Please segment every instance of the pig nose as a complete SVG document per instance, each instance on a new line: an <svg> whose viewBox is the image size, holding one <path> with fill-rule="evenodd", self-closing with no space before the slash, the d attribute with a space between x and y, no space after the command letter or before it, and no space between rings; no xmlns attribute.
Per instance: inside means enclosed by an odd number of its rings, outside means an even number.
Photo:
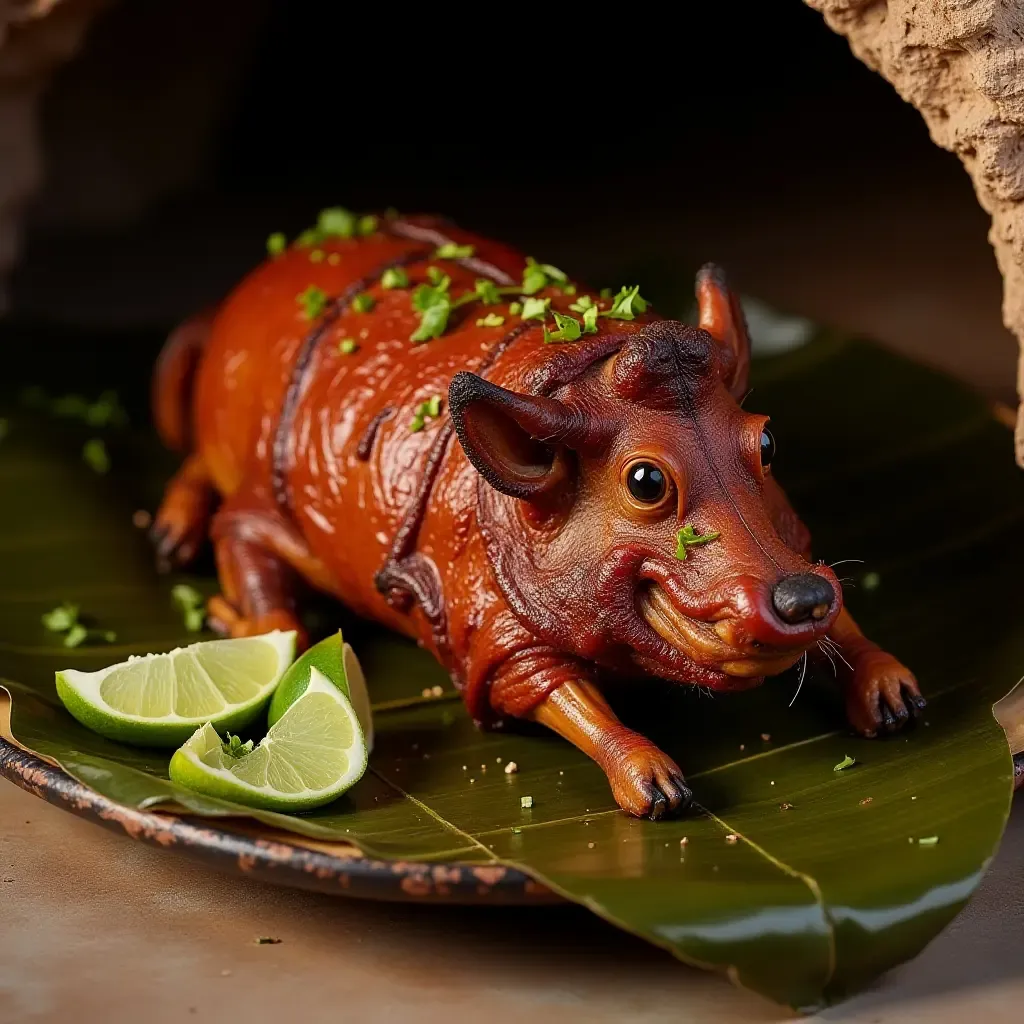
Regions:
<svg viewBox="0 0 1024 1024"><path fill-rule="evenodd" d="M772 592L772 601L775 611L782 620L789 624L798 624L825 618L829 613L835 600L835 592L831 584L822 576L812 573L803 573L786 577L775 585Z"/></svg>

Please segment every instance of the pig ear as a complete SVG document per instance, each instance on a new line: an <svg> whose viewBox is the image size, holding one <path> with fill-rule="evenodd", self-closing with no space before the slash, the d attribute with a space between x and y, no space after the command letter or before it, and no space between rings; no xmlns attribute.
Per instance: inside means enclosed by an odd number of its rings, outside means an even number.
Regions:
<svg viewBox="0 0 1024 1024"><path fill-rule="evenodd" d="M454 376L449 389L449 407L461 445L473 466L495 489L514 497L530 500L549 492L567 477L566 457L558 451L561 445L571 446L585 433L582 415L559 401L542 396L524 394L504 389L474 374L463 371Z"/></svg>
<svg viewBox="0 0 1024 1024"><path fill-rule="evenodd" d="M750 355L750 342L745 319L737 294L729 288L722 268L711 262L701 268L696 277L695 292L698 306L699 326L708 332L718 344L721 357L723 384L738 401L746 394L748 387Z"/></svg>

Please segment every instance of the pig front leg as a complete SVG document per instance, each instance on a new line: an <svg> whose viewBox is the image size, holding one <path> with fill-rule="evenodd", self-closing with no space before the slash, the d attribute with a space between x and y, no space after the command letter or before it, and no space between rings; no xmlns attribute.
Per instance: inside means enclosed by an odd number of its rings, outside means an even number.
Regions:
<svg viewBox="0 0 1024 1024"><path fill-rule="evenodd" d="M633 816L657 819L687 807L692 795L677 764L650 741L621 723L592 679L586 665L549 648L531 646L508 658L492 676L489 691L491 707L500 714L539 722L563 737L596 762L607 775L617 805Z"/></svg>
<svg viewBox="0 0 1024 1024"><path fill-rule="evenodd" d="M687 807L693 797L676 763L649 740L624 726L617 718L602 694L592 682L579 680L564 683L552 692L532 713L532 718L550 728L592 758L605 772L617 804L630 815L655 820Z"/></svg>
<svg viewBox="0 0 1024 1024"><path fill-rule="evenodd" d="M874 737L880 732L889 733L901 729L922 712L927 703L921 692L914 674L896 658L865 637L848 611L844 607L828 635L838 644L841 657L835 661L843 686L847 718L853 729L867 737Z"/></svg>

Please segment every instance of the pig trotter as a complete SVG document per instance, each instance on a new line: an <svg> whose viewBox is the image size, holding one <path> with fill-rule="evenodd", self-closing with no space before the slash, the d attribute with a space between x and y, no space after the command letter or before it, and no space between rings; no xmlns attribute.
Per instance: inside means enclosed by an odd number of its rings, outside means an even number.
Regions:
<svg viewBox="0 0 1024 1024"><path fill-rule="evenodd" d="M616 803L629 814L654 820L685 809L691 801L692 795L677 764L647 739L623 726L593 682L582 681L566 682L553 691L532 713L532 717L567 739L598 763L607 775Z"/></svg>
<svg viewBox="0 0 1024 1024"><path fill-rule="evenodd" d="M200 456L189 456L170 482L149 534L155 549L158 569L163 572L187 566L195 557L206 538L214 501L215 493Z"/></svg>
<svg viewBox="0 0 1024 1024"><path fill-rule="evenodd" d="M855 730L866 737L873 737L880 733L890 733L900 730L921 713L927 703L913 674L893 656L877 648L860 651L851 660L853 668L845 685L845 701L848 721Z"/></svg>

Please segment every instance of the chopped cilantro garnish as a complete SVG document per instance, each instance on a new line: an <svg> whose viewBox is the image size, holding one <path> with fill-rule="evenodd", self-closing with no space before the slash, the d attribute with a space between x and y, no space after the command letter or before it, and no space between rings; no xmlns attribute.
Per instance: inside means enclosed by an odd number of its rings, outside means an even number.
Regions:
<svg viewBox="0 0 1024 1024"><path fill-rule="evenodd" d="M552 310L557 327L555 331L549 332L545 326L543 337L544 343L559 342L569 342L578 340L582 333L580 322L573 317Z"/></svg>
<svg viewBox="0 0 1024 1024"><path fill-rule="evenodd" d="M85 443L82 452L82 458L91 469L98 474L104 474L110 470L110 459L103 440L96 438L92 438Z"/></svg>
<svg viewBox="0 0 1024 1024"><path fill-rule="evenodd" d="M227 732L227 738L223 743L223 748L226 753L236 758L239 758L251 753L254 747L254 741L251 739L243 743L240 737L229 732Z"/></svg>
<svg viewBox="0 0 1024 1024"><path fill-rule="evenodd" d="M323 233L317 228L309 228L301 232L297 238L295 244L300 247L307 247L318 244L324 240Z"/></svg>
<svg viewBox="0 0 1024 1024"><path fill-rule="evenodd" d="M509 311L510 315L518 315L522 311L523 305L519 301L515 301L509 304Z"/></svg>
<svg viewBox="0 0 1024 1024"><path fill-rule="evenodd" d="M331 252L327 257L327 261L329 265L336 265L340 263L340 254L336 252Z"/></svg>
<svg viewBox="0 0 1024 1024"><path fill-rule="evenodd" d="M65 635L63 642L64 647L73 648L78 646L87 638L88 630L80 624L76 623L68 631Z"/></svg>
<svg viewBox="0 0 1024 1024"><path fill-rule="evenodd" d="M454 242L447 242L438 247L434 254L435 258L442 259L461 259L468 258L474 255L475 249L474 245L460 245Z"/></svg>
<svg viewBox="0 0 1024 1024"><path fill-rule="evenodd" d="M475 296L486 305L494 305L500 303L501 299L501 294L498 288L493 281L483 278L478 278L475 283Z"/></svg>
<svg viewBox="0 0 1024 1024"><path fill-rule="evenodd" d="M359 348L356 342L353 338L349 337L341 340L338 347L341 354L345 355L349 355L355 352Z"/></svg>
<svg viewBox="0 0 1024 1024"><path fill-rule="evenodd" d="M171 590L172 601L182 612L186 629L191 632L197 632L201 630L205 622L205 604L203 596L194 588L186 584L177 584Z"/></svg>
<svg viewBox="0 0 1024 1024"><path fill-rule="evenodd" d="M604 299L608 299L612 298L613 292L612 288L602 288L599 293L599 297Z"/></svg>
<svg viewBox="0 0 1024 1024"><path fill-rule="evenodd" d="M551 300L546 298L526 297L522 306L522 320L537 319L542 320L546 314Z"/></svg>
<svg viewBox="0 0 1024 1024"><path fill-rule="evenodd" d="M569 309L574 312L580 313L584 313L591 308L596 308L596 304L592 297L587 294L583 294L569 305Z"/></svg>
<svg viewBox="0 0 1024 1024"><path fill-rule="evenodd" d="M409 278L405 269L401 267L389 267L384 272L381 278L381 286L388 290L408 287L409 283Z"/></svg>
<svg viewBox="0 0 1024 1024"><path fill-rule="evenodd" d="M699 536L691 525L685 525L676 533L677 547L675 553L675 557L680 560L686 560L690 547L708 543L717 539L721 535L716 530Z"/></svg>
<svg viewBox="0 0 1024 1024"><path fill-rule="evenodd" d="M305 319L312 320L320 316L327 304L327 296L321 289L313 285L309 285L304 291L296 296L296 300L301 308Z"/></svg>
<svg viewBox="0 0 1024 1024"><path fill-rule="evenodd" d="M583 334L590 334L597 333L597 319L600 311L596 305L592 305L583 311Z"/></svg>
<svg viewBox="0 0 1024 1024"><path fill-rule="evenodd" d="M369 293L359 293L353 299L351 305L354 311L360 313L368 313L375 307L376 301Z"/></svg>
<svg viewBox="0 0 1024 1024"><path fill-rule="evenodd" d="M379 222L377 216L373 215L363 215L358 220L356 227L357 233L361 236L367 236L376 232Z"/></svg>
<svg viewBox="0 0 1024 1024"><path fill-rule="evenodd" d="M857 763L855 759L849 755L845 755L843 760L834 766L833 770L837 772L844 770L856 764Z"/></svg>
<svg viewBox="0 0 1024 1024"><path fill-rule="evenodd" d="M417 432L422 431L427 421L436 418L440 415L442 407L442 396L435 395L420 404L415 411L414 417L410 424L410 432Z"/></svg>
<svg viewBox="0 0 1024 1024"><path fill-rule="evenodd" d="M567 283L562 286L562 291L564 295L572 296L576 294L577 290L575 284Z"/></svg>
<svg viewBox="0 0 1024 1024"><path fill-rule="evenodd" d="M426 272L427 277L431 284L443 290L447 290L451 281L450 277L440 268L432 265L427 267Z"/></svg>
<svg viewBox="0 0 1024 1024"><path fill-rule="evenodd" d="M323 261L325 257L325 252L321 249L314 249L310 252L309 257L310 261L314 263L318 263Z"/></svg>
<svg viewBox="0 0 1024 1024"><path fill-rule="evenodd" d="M435 289L428 289L434 296L430 304L417 306L421 311L421 315L419 327L410 337L410 341L414 343L426 342L443 334L446 327L451 308L450 300L446 294ZM422 285L417 290L427 287ZM426 296L421 301L426 302Z"/></svg>
<svg viewBox="0 0 1024 1024"><path fill-rule="evenodd" d="M43 614L41 620L44 628L51 632L65 632L73 627L78 622L79 606L66 602Z"/></svg>
<svg viewBox="0 0 1024 1024"><path fill-rule="evenodd" d="M476 326L481 327L495 327L503 325L505 321L505 317L496 313L490 313L485 316L476 320Z"/></svg>
<svg viewBox="0 0 1024 1024"><path fill-rule="evenodd" d="M355 215L346 209L341 207L323 209L318 216L316 230L324 237L334 236L347 239L353 237L357 228L357 219Z"/></svg>
<svg viewBox="0 0 1024 1024"><path fill-rule="evenodd" d="M83 396L75 394L69 394L54 399L50 407L52 414L57 417L80 418L84 419L89 410L89 404Z"/></svg>
<svg viewBox="0 0 1024 1024"><path fill-rule="evenodd" d="M624 287L614 296L612 308L603 315L613 319L633 320L637 314L644 313L649 303L639 295L639 285L632 288Z"/></svg>
<svg viewBox="0 0 1024 1024"><path fill-rule="evenodd" d="M268 236L266 243L267 252L271 257L275 257L281 254L287 248L287 239L284 233L280 232L274 232Z"/></svg>
<svg viewBox="0 0 1024 1024"><path fill-rule="evenodd" d="M521 291L526 295L533 295L551 283L564 284L567 280L567 275L559 269L549 264L539 264L531 257L527 257L526 266L524 270Z"/></svg>
<svg viewBox="0 0 1024 1024"><path fill-rule="evenodd" d="M107 390L102 393L96 401L88 405L84 413L84 420L88 425L99 427L110 425L117 426L125 424L128 418L115 391Z"/></svg>

